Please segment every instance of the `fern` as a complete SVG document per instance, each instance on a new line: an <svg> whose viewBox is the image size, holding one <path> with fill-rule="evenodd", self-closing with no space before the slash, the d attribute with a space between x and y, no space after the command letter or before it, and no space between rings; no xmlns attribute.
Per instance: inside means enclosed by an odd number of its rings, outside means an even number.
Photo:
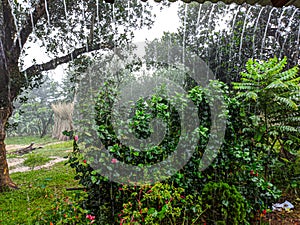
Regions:
<svg viewBox="0 0 300 225"><path fill-rule="evenodd" d="M267 61L260 61L250 58L246 64L246 71L241 73L241 82L233 82L233 88L238 91L237 96L240 99L245 103L245 107L252 109L254 114L261 115L262 120L260 126L265 126L268 128L268 132L282 134L299 132L300 110L300 79L298 66L292 67L294 68L284 69L287 63L287 59L285 56L282 60L278 60L275 56Z"/></svg>

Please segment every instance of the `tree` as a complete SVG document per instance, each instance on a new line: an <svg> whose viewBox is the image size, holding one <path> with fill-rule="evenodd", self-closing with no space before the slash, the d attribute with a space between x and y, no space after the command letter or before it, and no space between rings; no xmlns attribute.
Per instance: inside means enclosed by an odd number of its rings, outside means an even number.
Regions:
<svg viewBox="0 0 300 225"><path fill-rule="evenodd" d="M11 180L6 159L5 139L7 122L13 111L13 102L22 91L22 90L31 86L38 86L40 81L43 76L42 72L56 68L58 65L69 62L81 55L88 52L94 52L93 57L100 57L105 50L112 50L116 46L123 46L133 38L133 30L145 26L151 26L153 22L151 12L149 11L148 4L137 1L123 2L125 1L117 1L113 4L108 4L102 1L81 1L77 0L71 1L46 0L34 1L29 0L21 1L1 0L0 11L0 27L2 28L0 32L0 189L7 187L16 188L17 186ZM30 54L30 43L39 41L47 49L47 53L52 59L45 63L39 64L33 62L33 66L24 65L23 58L26 54Z"/></svg>
<svg viewBox="0 0 300 225"><path fill-rule="evenodd" d="M61 94L60 91L60 84L47 76L45 76L40 87L25 91L15 100L14 105L15 110L12 116L9 120L9 126L11 126L7 130L8 135L12 136L16 135L20 136L33 135L37 135L42 137L49 133L52 129L53 119L53 112L51 109L51 104L54 103Z"/></svg>
<svg viewBox="0 0 300 225"><path fill-rule="evenodd" d="M285 156L289 150L285 145L287 140L292 143L293 136L299 138L299 130L300 112L299 108L300 102L299 96L300 88L300 78L298 65L285 71L284 69L287 63L287 57L279 61L277 58L272 58L266 61L249 60L246 65L246 72L241 73L241 82L234 82L232 87L238 91L237 97L243 100L243 110L246 114L248 119L245 124L250 124L249 128L246 133L253 138L253 145L259 149L267 155L268 162L265 166L265 177L268 178L268 168L271 163L271 155L277 156L277 152L282 152ZM275 149L279 147L280 145L280 149Z"/></svg>

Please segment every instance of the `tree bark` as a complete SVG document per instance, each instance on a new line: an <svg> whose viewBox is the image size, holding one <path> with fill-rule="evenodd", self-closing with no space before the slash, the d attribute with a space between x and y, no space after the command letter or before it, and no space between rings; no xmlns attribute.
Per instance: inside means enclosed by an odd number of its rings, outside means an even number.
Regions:
<svg viewBox="0 0 300 225"><path fill-rule="evenodd" d="M6 158L6 150L4 141L6 136L6 132L5 130L8 119L11 116L13 107L12 103L13 97L11 90L11 83L8 62L5 50L5 46L2 40L3 35L0 36L0 191L9 188L18 188L12 181L9 174L8 164Z"/></svg>
<svg viewBox="0 0 300 225"><path fill-rule="evenodd" d="M8 162L7 164L6 155L6 150L4 141L6 136L5 127L8 119L11 114L11 107L8 106L0 109L0 191L2 191L8 188L12 188L16 189L17 188L16 184L13 183L9 175Z"/></svg>
<svg viewBox="0 0 300 225"><path fill-rule="evenodd" d="M47 134L47 130L51 121L52 121L53 116L53 112L49 117L47 121L48 122L42 122L42 131L40 135L40 138L42 138Z"/></svg>

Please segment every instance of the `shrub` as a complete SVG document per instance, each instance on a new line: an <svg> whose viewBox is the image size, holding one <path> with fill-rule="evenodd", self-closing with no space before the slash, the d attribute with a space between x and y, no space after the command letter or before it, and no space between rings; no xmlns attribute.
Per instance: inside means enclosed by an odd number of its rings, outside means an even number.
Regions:
<svg viewBox="0 0 300 225"><path fill-rule="evenodd" d="M240 93L230 93L226 85L216 80L209 83L221 91L216 95L184 79L183 85L188 96L178 95L176 101L182 101L181 107L186 107L185 101L187 97L194 102L198 109L197 114L201 124L195 130L200 135L196 148L188 162L176 173L153 187L144 186L124 189L126 187L110 181L95 170L91 166L81 154L75 141L74 146L74 151L69 160L70 165L76 169L77 174L76 178L87 188L88 195L84 202L86 208L99 219L102 215L103 221L98 224L110 224L114 221L118 221L124 224L147 223L157 224L185 222L186 217L181 215L187 212L189 223L195 218L189 213L195 210L200 213L199 219L205 218L208 223L229 224L247 224L249 219L254 217L255 213L264 210L280 197L281 192L271 182L275 176L269 171L280 165L278 160L286 160L281 157L280 152L293 154L299 145L299 128L297 124L299 117L299 80L297 67L283 71L287 59L279 61L275 58L265 62L249 60L246 66L247 72L242 73L242 82L232 84ZM112 107L118 96L116 83L112 81L104 84L97 97L95 108L96 113L95 120L99 139L106 149L110 149L110 153L116 161L137 166L152 165L163 160L176 150L181 131L179 114L172 106L173 102L164 93L163 87L157 94L138 99L131 112L131 118L125 121L117 121L121 124L129 124L126 129L120 129L119 137L125 136L130 131L135 134L135 138L146 139L153 131L149 122L158 117L166 126L164 138L157 146L151 146L145 151L137 151L122 144L119 140L112 124ZM211 137L210 130L212 125L209 99L223 97L227 106L218 117L227 118L225 137L214 147L221 151L210 166L203 171L199 170L200 161ZM184 200L173 197L176 202L166 198L172 195L177 196L183 192L189 197ZM87 133L85 141L89 147L93 147L92 135ZM286 118L277 116L285 113L289 114ZM108 170L113 171L115 165L109 166ZM122 212L119 219L116 212ZM91 162L99 159L93 157ZM197 197L202 193L202 199ZM166 195L162 197L161 192Z"/></svg>
<svg viewBox="0 0 300 225"><path fill-rule="evenodd" d="M226 183L220 182L216 183L212 182L208 182L204 187L202 193L202 198L203 204L209 207L204 214L204 216L208 224L215 224L215 222L226 224L238 225L243 224L249 224L248 220L249 218L248 211L249 213L249 206L246 200L237 190L234 186L231 186Z"/></svg>
<svg viewBox="0 0 300 225"><path fill-rule="evenodd" d="M44 213L38 220L43 221L43 224L68 225L86 224L93 224L95 221L96 217L92 216L87 209L83 209L82 202L85 196L87 196L80 193L75 193L74 195L70 196L64 196L63 199L60 195L57 199L52 205L52 208Z"/></svg>
<svg viewBox="0 0 300 225"><path fill-rule="evenodd" d="M118 216L119 216L121 225L138 224L160 225L163 224L178 224L185 225L199 224L203 210L202 212L201 196L185 195L183 188L176 188L172 185L165 183L157 183L153 186L145 186L132 188L132 187L123 186L122 191L125 192L131 191L131 198L123 204L123 208Z"/></svg>

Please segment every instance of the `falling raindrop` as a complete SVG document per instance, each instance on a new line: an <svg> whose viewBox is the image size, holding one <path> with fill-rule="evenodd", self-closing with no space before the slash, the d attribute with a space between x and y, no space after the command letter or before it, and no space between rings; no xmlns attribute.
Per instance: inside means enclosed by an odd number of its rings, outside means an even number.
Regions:
<svg viewBox="0 0 300 225"><path fill-rule="evenodd" d="M50 24L50 16L48 8L47 0L45 0L45 9L47 17L47 22L49 26Z"/></svg>
<svg viewBox="0 0 300 225"><path fill-rule="evenodd" d="M209 40L209 33L211 29L210 26L211 28L211 21L212 15L214 11L215 5L217 4L213 4L211 9L210 10L207 23L209 27L210 28L206 30L206 35L205 37L206 39L203 44L205 45ZM206 50L206 55L208 55L208 48L203 48L203 50ZM203 54L203 52L200 53Z"/></svg>
<svg viewBox="0 0 300 225"><path fill-rule="evenodd" d="M239 5L236 10L235 13L232 24L231 31L231 41L233 41L234 31L234 29L238 13L240 12L240 8L241 6ZM229 60L232 60L232 48L233 44L230 45L229 54Z"/></svg>
<svg viewBox="0 0 300 225"><path fill-rule="evenodd" d="M216 5L217 4L213 4L213 5L210 11L207 23L208 23L209 26L211 26L211 21L212 15L214 11L214 9ZM209 30L208 28L206 37L210 36L209 35L209 32L210 28Z"/></svg>
<svg viewBox="0 0 300 225"><path fill-rule="evenodd" d="M20 36L20 30L19 32L18 22L16 16L14 12L14 6L12 2L10 0L9 2L11 9L11 13L13 17L15 27L17 34L16 40L17 39L19 43L20 53L22 50L22 44Z"/></svg>
<svg viewBox="0 0 300 225"><path fill-rule="evenodd" d="M285 11L290 8L288 7L284 7L282 10L282 11L278 20L278 25L277 29L275 33L275 38L276 36L278 40L280 35L277 34L280 33L280 29L282 28L281 23L282 19L284 16Z"/></svg>
<svg viewBox="0 0 300 225"><path fill-rule="evenodd" d="M261 16L262 12L265 8L266 7L261 7L261 8L260 10L257 18L256 21L254 28L253 37L252 41L253 45L252 50L253 48L253 57L255 57L255 51L256 53L255 49L256 51L255 43L255 39L256 31L258 26L259 20Z"/></svg>
<svg viewBox="0 0 300 225"><path fill-rule="evenodd" d="M34 35L35 33L35 26L33 18L32 10L30 10L30 15L32 27L32 31Z"/></svg>
<svg viewBox="0 0 300 225"><path fill-rule="evenodd" d="M169 34L168 37L168 65L170 68L171 60L170 50L171 46L171 34Z"/></svg>
<svg viewBox="0 0 300 225"><path fill-rule="evenodd" d="M130 10L131 12L130 7L130 0L128 0L127 5L127 19L128 25L129 27L130 19Z"/></svg>
<svg viewBox="0 0 300 225"><path fill-rule="evenodd" d="M220 31L220 34L218 34L217 39L217 46L220 47L221 45L221 39L223 35L224 30L223 27ZM216 54L216 61L220 63L219 64L221 63L222 59L222 51L217 51ZM229 8L230 10L230 5L228 5L223 12L221 20L227 16L228 14ZM217 73L218 69L219 68L216 68L216 72L214 73Z"/></svg>
<svg viewBox="0 0 300 225"><path fill-rule="evenodd" d="M127 21L126 28L124 29L129 30L130 28L130 15L131 11L130 6L130 0L128 0L127 3L127 9L126 7L127 15L127 19L126 23ZM127 49L129 53L131 50L131 45L127 45Z"/></svg>
<svg viewBox="0 0 300 225"><path fill-rule="evenodd" d="M115 31L116 27L116 26L115 22L116 24L115 18L115 5L113 2L112 7L112 21L113 31Z"/></svg>
<svg viewBox="0 0 300 225"><path fill-rule="evenodd" d="M68 20L68 15L67 11L66 0L63 0L64 10L66 20Z"/></svg>
<svg viewBox="0 0 300 225"><path fill-rule="evenodd" d="M20 31L19 28L18 23L15 12L14 11L14 3L10 1L9 2L11 9L11 13L13 17L14 23L16 30L17 35L15 41L18 41L20 52L21 53L23 48L21 39L20 35ZM28 78L26 73L24 73L24 78L25 76L26 83L28 83ZM2 42L1 44L3 44Z"/></svg>
<svg viewBox="0 0 300 225"><path fill-rule="evenodd" d="M296 52L297 50L297 55L298 65L299 63L299 58L300 44L299 46L300 42L299 44L300 38L300 21L299 23L299 28L297 36L297 42L296 40L297 45L296 45L297 47Z"/></svg>
<svg viewBox="0 0 300 225"><path fill-rule="evenodd" d="M186 24L187 20L186 22L187 18L187 6L188 6L185 2L184 15L184 20L183 29L184 27L183 33L183 37L182 46L183 50L182 55L182 64L185 65L185 49L186 33Z"/></svg>
<svg viewBox="0 0 300 225"><path fill-rule="evenodd" d="M81 2L82 10L82 17L84 25L83 31L84 33L87 31L85 30L87 26L86 21L85 8L84 1ZM85 44L86 50L87 53L89 50L89 45L88 47L89 42L88 44L89 40L87 36Z"/></svg>
<svg viewBox="0 0 300 225"><path fill-rule="evenodd" d="M272 8L269 14L268 20L266 26L264 33L264 36L263 36L261 48L260 59L262 59L264 47L265 47L265 43L267 34L268 26L269 26L271 17L274 10L277 10L277 8Z"/></svg>
<svg viewBox="0 0 300 225"><path fill-rule="evenodd" d="M292 24L293 19L295 15L298 10L299 9L295 9L292 15L289 20L288 26L287 26L286 30L288 33L290 29ZM288 34L286 34L284 40L279 56L280 59L282 56L283 51L285 47L286 42L288 38Z"/></svg>
<svg viewBox="0 0 300 225"><path fill-rule="evenodd" d="M96 11L97 23L99 23L99 0L96 0Z"/></svg>
<svg viewBox="0 0 300 225"><path fill-rule="evenodd" d="M241 61L242 48L243 42L244 33L246 28L247 22L247 18L248 20L249 14L250 12L253 7L254 6L250 6L245 15L245 17L242 30L240 41L239 52L239 61Z"/></svg>
<svg viewBox="0 0 300 225"><path fill-rule="evenodd" d="M196 29L199 27L200 20L202 5L204 4L200 4L200 6L198 12L197 20Z"/></svg>

